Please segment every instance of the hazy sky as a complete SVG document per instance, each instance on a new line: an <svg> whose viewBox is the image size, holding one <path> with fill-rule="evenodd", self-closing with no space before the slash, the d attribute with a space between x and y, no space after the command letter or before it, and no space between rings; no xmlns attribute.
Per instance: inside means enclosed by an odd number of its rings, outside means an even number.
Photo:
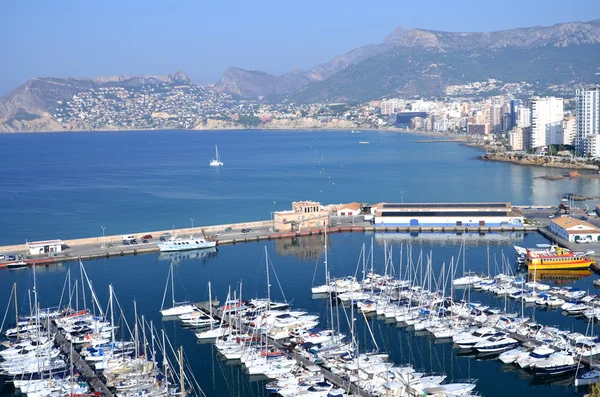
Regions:
<svg viewBox="0 0 600 397"><path fill-rule="evenodd" d="M580 20L585 21L600 18L600 0L507 0L492 2L481 0L362 0L308 0L296 1L280 0L196 1L112 0L0 0L0 95L6 94L30 78L38 76L81 77L126 74L163 74L183 70L199 84L215 83L229 66L258 69L277 74L296 68L307 69L361 45L380 42L398 25L448 31L489 31Z"/></svg>

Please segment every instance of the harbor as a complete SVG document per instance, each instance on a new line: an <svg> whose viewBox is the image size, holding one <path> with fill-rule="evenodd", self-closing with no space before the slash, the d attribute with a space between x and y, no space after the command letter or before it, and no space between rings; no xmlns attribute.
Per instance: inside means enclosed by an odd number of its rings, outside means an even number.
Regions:
<svg viewBox="0 0 600 397"><path fill-rule="evenodd" d="M532 397L581 395L588 389L574 386L576 375L542 377L516 364L504 364L497 356L459 349L452 339L442 339L418 325L363 312L365 301L345 302L342 298L313 298L311 288L324 284L323 256L326 249L332 281L352 277L363 282L362 270L355 267L362 244L374 244L374 273L408 283L402 307L428 311L431 321L440 308L438 291L445 291L445 299L453 293L452 307L465 312L438 318L441 324L467 325L465 332L487 326L523 344L527 353L543 345L516 328L499 330L493 316L509 316L515 328L523 315L545 329L553 328L575 339L589 335L590 322L584 313L569 315L559 306L540 305L474 288L450 289L448 268L466 248L465 270L481 276L506 274L516 278L510 288L521 290L517 279L535 280L561 290L547 294L563 300L573 290L585 291L585 299L595 295L594 276L588 269L546 270L531 274L515 263L513 245L531 248L561 241L542 234L556 217L557 194L577 190L566 181L548 181L535 178L552 170L466 160L475 157L474 150L457 145L441 145L434 159L419 163L430 151L409 135L391 136L362 132L371 145L357 146L355 136L345 142L339 134L278 134L294 143L280 152L258 133L249 138L237 131L229 134L245 144L244 151L234 152L224 141L201 135L186 136L186 145L170 150L177 132L161 143L150 135L151 146L132 164L117 160L132 157L110 144L114 162L107 170L105 158L84 152L95 172L54 173L35 188L10 175L5 185L14 197L5 224L0 255L16 257L12 263L25 262L25 266L1 271L0 288L7 303L12 284L19 284L20 317L31 311L32 272L36 269L38 282L35 288L45 308L58 305L62 283L74 309L85 305L99 317L97 305L92 306L88 289L83 297L78 261L81 257L106 318L110 284L118 291L121 307L115 310L116 342L135 342L118 312L123 312L134 335L135 312L144 314L146 323L159 324L176 349L184 348L185 358L206 396L268 396L273 379L255 378L244 364L224 358L216 343L199 343L196 332L180 320L164 322L159 310L169 266L173 268L176 301L205 302L210 298L205 286L211 281L213 297L225 303L228 290L243 290L244 301L267 296L264 265L264 247L268 250L282 289L271 293L273 302L291 302L291 311L318 317L318 329L338 331L358 344L358 354L389 356L377 366L367 369L370 360L359 359L360 375L386 367L414 369L415 377L445 376L437 385L461 384L473 393L489 396L527 394ZM454 202L491 203L513 199L512 208L523 212L524 221L519 224L488 219L454 220L443 225L432 225L418 217L391 216L382 223L362 206L385 200L402 205L393 212L415 211L404 204ZM344 377L337 359L322 365L290 340L269 340L269 346L285 354L304 373L318 370L324 381L347 394L375 393L375 383L393 383L392 373L370 380ZM323 203L344 203L349 199L359 202L359 214L354 214L353 203L335 204L343 208L328 213L327 235L319 211L295 213L292 199L308 197ZM179 239L202 239L215 243L215 247L171 252L159 250L165 232ZM173 164L173 158L197 155L196 139L206 139L207 158L203 167ZM489 306L488 322L463 316L467 309ZM216 142L224 165L208 169L208 162L214 155ZM573 251L598 251L592 243L568 243ZM139 355L151 357L149 344L162 338L155 333L155 338L146 337L148 351ZM300 226L297 216L311 217L312 225ZM11 397L15 390L7 383L0 396ZM357 181L367 181L375 187L357 190ZM59 252L39 252L56 248L56 239L63 243ZM123 190L113 187L116 180L131 187ZM115 387L96 369L99 378L108 387ZM136 244L123 244L130 235L136 237ZM465 169L447 164L458 159ZM580 210L570 215L575 219L586 215ZM362 290L371 293L371 284L361 284ZM490 174L504 182L489 183ZM579 193L596 198L592 190ZM155 360L163 372L160 353ZM34 213L37 208L49 208L45 213ZM410 173L397 172L407 164ZM387 268L384 247L390 251ZM432 264L429 273L426 258L430 255ZM410 256L413 270L406 274ZM282 171L289 183L280 183ZM582 310L594 309L594 300ZM178 373L176 360L169 365ZM144 329L138 319L138 335ZM134 131L126 137L140 138ZM459 266L455 279L463 276ZM346 161L352 155L359 163ZM369 166L355 165L368 160ZM64 281L70 271L71 282ZM584 366L590 359L582 356Z"/></svg>

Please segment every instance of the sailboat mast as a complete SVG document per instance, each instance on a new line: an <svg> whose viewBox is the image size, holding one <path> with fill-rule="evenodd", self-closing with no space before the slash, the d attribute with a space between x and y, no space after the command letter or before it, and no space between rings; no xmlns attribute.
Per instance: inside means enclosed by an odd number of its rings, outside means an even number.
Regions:
<svg viewBox="0 0 600 397"><path fill-rule="evenodd" d="M13 286L14 294L15 308L15 312L17 336L16 335L17 341L19 338L19 319L18 312L17 293L17 283L15 282Z"/></svg>
<svg viewBox="0 0 600 397"><path fill-rule="evenodd" d="M270 310L270 281L269 276L268 255L267 248L266 244L264 248L265 252L265 258L266 270L267 290L267 310Z"/></svg>
<svg viewBox="0 0 600 397"><path fill-rule="evenodd" d="M327 223L325 223L324 240L324 260L325 274L326 284L328 292L330 292L329 289L330 288L329 283L328 261L327 244Z"/></svg>
<svg viewBox="0 0 600 397"><path fill-rule="evenodd" d="M183 362L183 346L180 346L179 353L179 360L180 372L181 392L181 396L184 397L186 396L185 385L184 360Z"/></svg>
<svg viewBox="0 0 600 397"><path fill-rule="evenodd" d="M212 300L211 287L211 283L209 280L208 284L209 302L209 313L211 320L211 325L212 323L212 304L213 306Z"/></svg>
<svg viewBox="0 0 600 397"><path fill-rule="evenodd" d="M173 264L171 264L171 279L172 299L173 307L175 307L174 287L174 275Z"/></svg>
<svg viewBox="0 0 600 397"><path fill-rule="evenodd" d="M114 348L115 343L114 324L114 317L113 296L113 289L112 285L113 284L109 285L109 302L111 314L111 341Z"/></svg>
<svg viewBox="0 0 600 397"><path fill-rule="evenodd" d="M489 244L487 247L487 267L488 277L491 277L490 266L490 261L489 248Z"/></svg>

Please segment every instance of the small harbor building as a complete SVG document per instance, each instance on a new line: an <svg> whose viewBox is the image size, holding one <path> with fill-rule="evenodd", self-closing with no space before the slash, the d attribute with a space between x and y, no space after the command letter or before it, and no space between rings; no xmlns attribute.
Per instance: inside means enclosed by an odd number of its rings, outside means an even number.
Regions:
<svg viewBox="0 0 600 397"><path fill-rule="evenodd" d="M339 216L356 216L360 214L362 205L361 204L356 202L352 202L352 203L342 205L336 208L336 215Z"/></svg>
<svg viewBox="0 0 600 397"><path fill-rule="evenodd" d="M585 221L565 216L564 216L551 220L549 227L550 231L559 237L571 242L585 242L600 241L600 229L597 227Z"/></svg>
<svg viewBox="0 0 600 397"><path fill-rule="evenodd" d="M273 227L281 232L302 231L304 230L319 229L329 224L329 211L318 202L312 201L301 201L292 203L292 210L282 211L277 211L273 213Z"/></svg>
<svg viewBox="0 0 600 397"><path fill-rule="evenodd" d="M30 255L44 255L57 253L62 252L62 247L65 243L61 240L47 240L49 241L28 242L26 243Z"/></svg>
<svg viewBox="0 0 600 397"><path fill-rule="evenodd" d="M385 203L375 213L375 225L395 227L403 226L444 227L503 227L522 226L524 222L522 211L512 207L510 203L502 203Z"/></svg>

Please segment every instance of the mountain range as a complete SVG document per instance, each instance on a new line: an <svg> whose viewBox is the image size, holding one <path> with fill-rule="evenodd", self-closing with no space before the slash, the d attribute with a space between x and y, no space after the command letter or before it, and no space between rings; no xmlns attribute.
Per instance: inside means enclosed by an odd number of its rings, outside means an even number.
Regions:
<svg viewBox="0 0 600 397"><path fill-rule="evenodd" d="M232 67L226 71L218 83L209 88L218 93L227 94L239 99L254 99L267 102L277 102L286 99L299 103L332 102L356 103L386 97L444 97L446 87L494 78L510 84L525 81L534 84L535 93L541 93L545 87L560 85L571 87L583 84L600 84L600 19L587 22L574 22L490 32L448 32L398 27L381 43L362 46L332 59L309 70L294 70L279 76L260 71ZM0 98L0 130L14 131L29 130L39 131L65 129L51 116L58 102L70 100L76 93L104 87L134 87L164 83L170 85L192 85L190 80L182 71L171 75L161 76L154 75L103 77L92 79L68 78L33 78L10 93Z"/></svg>
<svg viewBox="0 0 600 397"><path fill-rule="evenodd" d="M493 78L509 82L529 81L541 84L592 83L599 81L600 51L600 19L587 22L573 22L554 25L512 29L494 32L447 32L399 27L386 37L383 43L360 47L307 71L295 70L277 77L261 71L230 68L213 88L220 92L230 94L239 98L273 100L286 96L295 101L304 102L335 101L358 102L385 96L443 96L445 87L452 84L460 84Z"/></svg>

